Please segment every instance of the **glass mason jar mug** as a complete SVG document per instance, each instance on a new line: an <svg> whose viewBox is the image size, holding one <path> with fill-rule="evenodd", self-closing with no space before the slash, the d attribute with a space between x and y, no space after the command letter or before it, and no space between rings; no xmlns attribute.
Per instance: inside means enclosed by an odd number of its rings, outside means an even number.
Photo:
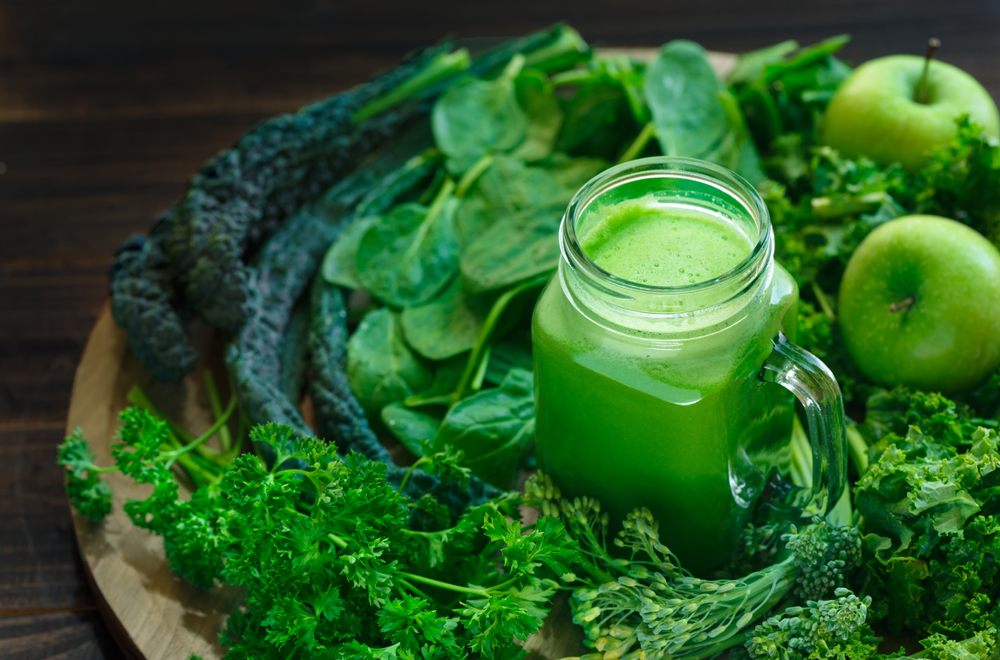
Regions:
<svg viewBox="0 0 1000 660"><path fill-rule="evenodd" d="M844 413L839 387L820 360L789 342L782 330L783 321L794 339L798 293L794 280L774 259L774 239L766 206L752 187L729 170L695 159L660 157L632 161L607 170L587 183L570 203L560 229L561 258L558 270L539 298L532 321L536 400L536 449L539 467L551 475L566 496L594 496L617 522L635 507L647 506L659 521L661 538L693 573L705 572L727 559L772 469L788 449L795 396L805 408L813 450L813 487L807 509L823 513L840 498L846 477ZM596 264L629 264L632 282ZM667 219L647 226L656 232L640 232L643 216Z"/></svg>

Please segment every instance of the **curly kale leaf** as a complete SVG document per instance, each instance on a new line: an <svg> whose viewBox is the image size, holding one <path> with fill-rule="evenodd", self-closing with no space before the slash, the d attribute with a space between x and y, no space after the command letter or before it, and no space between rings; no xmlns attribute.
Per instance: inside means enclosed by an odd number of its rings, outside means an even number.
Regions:
<svg viewBox="0 0 1000 660"><path fill-rule="evenodd" d="M925 434L922 428L912 425L904 438L890 432L876 448L882 452L856 484L855 503L863 518L864 556L869 582L865 591L873 596L872 613L885 621L890 632L897 635L906 628L918 633L941 632L953 638L968 637L985 628L998 625L1000 590L998 555L1000 540L996 494L1000 485L998 441L995 431L979 428L970 436L968 450L962 454L946 436L938 438ZM938 420L932 414L928 429L937 421L945 433L954 432L954 423L947 419L947 407L937 400Z"/></svg>

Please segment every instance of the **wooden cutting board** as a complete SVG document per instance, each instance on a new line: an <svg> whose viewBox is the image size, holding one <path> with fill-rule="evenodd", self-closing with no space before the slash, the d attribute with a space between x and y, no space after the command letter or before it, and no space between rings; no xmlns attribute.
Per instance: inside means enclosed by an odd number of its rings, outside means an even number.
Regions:
<svg viewBox="0 0 1000 660"><path fill-rule="evenodd" d="M221 660L226 653L216 639L229 613L239 605L242 596L239 589L224 586L205 592L174 575L166 562L162 539L133 525L121 507L126 499L148 497L151 486L137 484L115 472L105 475L114 492L112 512L99 524L73 513L73 520L86 574L104 618L124 653L132 660L186 660L193 652L206 660ZM76 373L67 420L67 435L80 426L100 465L114 464L109 449L117 429L119 412L128 405L126 397L131 387L138 384L162 412L196 435L211 427L210 408L202 380L203 369L212 367L218 383L228 382L220 361L221 347L217 336L204 328L194 334L201 354L210 358L179 384L157 384L127 348L124 332L115 324L106 306L92 331ZM566 602L557 601L543 630L525 644L533 660L553 660L586 652L580 643L580 630L571 623ZM709 61L723 78L736 65L736 55L710 52ZM601 53L626 55L638 59L651 60L657 52L652 49L604 49ZM181 484L182 497L189 496L189 490Z"/></svg>

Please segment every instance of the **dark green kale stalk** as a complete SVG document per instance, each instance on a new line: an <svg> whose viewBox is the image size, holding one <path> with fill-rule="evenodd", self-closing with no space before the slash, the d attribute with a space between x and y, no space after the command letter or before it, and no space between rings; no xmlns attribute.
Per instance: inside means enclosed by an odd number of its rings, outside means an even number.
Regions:
<svg viewBox="0 0 1000 660"><path fill-rule="evenodd" d="M738 579L708 580L693 577L679 565L676 557L659 541L658 524L646 509L637 510L628 516L614 543L630 552L627 559L613 556L607 546L608 514L601 512L599 503L588 498L564 499L548 477L539 472L526 483L526 502L548 516L561 516L571 537L580 544L580 561L574 566L580 586L570 599L575 622L584 627L585 643L596 650L604 660L617 660L637 647L648 660L692 660L709 657L742 642L747 628L776 606L817 600L844 586L847 575L859 564L861 543L857 528L834 527L821 518L814 518L811 524L784 537L786 553L772 566Z"/></svg>
<svg viewBox="0 0 1000 660"><path fill-rule="evenodd" d="M155 486L150 498L124 504L134 523L163 536L172 569L206 589L219 582L246 588L246 605L232 614L221 637L231 659L288 658L466 658L472 652L483 658L512 658L524 655L517 643L539 630L561 581L571 578L569 566L577 560L576 547L557 518L543 518L527 530L510 518L518 515L519 497L513 493L467 509L454 524L431 495L412 505L385 480L386 466L353 453L343 461L333 445L311 437L292 442L295 430L274 424L254 427L250 438L271 460L244 453L185 501L181 501L169 465L182 454L161 450L172 442L167 424L134 407L123 412L122 444L114 448L117 469L139 482ZM80 437L69 438L63 454L80 456ZM411 528L414 510L426 513L424 530ZM453 457L444 457L450 465L434 470L443 475L457 473ZM93 469L85 457L79 467Z"/></svg>
<svg viewBox="0 0 1000 660"><path fill-rule="evenodd" d="M996 431L975 425L978 420L965 416L969 411L938 395L901 390L870 399L872 419L861 428L872 444L873 461L854 489L856 507L861 514L867 582L862 590L873 597L872 612L895 636L906 630L919 634L941 633L953 639L964 639L1000 624L1000 579L996 576L1000 570L1000 499L1000 456ZM904 437L896 433L909 424Z"/></svg>

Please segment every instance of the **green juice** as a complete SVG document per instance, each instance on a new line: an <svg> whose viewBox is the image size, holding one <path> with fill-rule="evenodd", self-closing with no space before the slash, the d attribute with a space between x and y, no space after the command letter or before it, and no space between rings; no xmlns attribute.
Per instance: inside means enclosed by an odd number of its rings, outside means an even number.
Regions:
<svg viewBox="0 0 1000 660"><path fill-rule="evenodd" d="M565 495L595 497L618 523L637 506L647 506L659 521L661 538L695 574L710 570L726 559L768 476L787 448L793 410L791 396L778 385L762 382L757 376L787 313L797 305L797 288L788 273L775 263L758 289L706 319L705 314L663 321L641 312L616 317L613 306L595 314L573 296L573 273L564 261L540 298L533 318L537 417L537 455L540 467L553 476ZM684 287L719 278L750 257L757 239L728 214L685 204L665 203L650 195L594 209L595 218L578 234L580 247L596 266L618 278L648 287Z"/></svg>

